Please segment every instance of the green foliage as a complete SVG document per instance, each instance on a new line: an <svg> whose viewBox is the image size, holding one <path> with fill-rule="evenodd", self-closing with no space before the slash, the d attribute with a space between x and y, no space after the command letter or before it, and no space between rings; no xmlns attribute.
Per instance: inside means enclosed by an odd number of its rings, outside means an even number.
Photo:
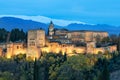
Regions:
<svg viewBox="0 0 120 80"><path fill-rule="evenodd" d="M120 52L119 54L116 52L112 54L112 58L110 60L109 68L110 72L117 71L115 70L120 70L120 64L119 66L120 62Z"/></svg>
<svg viewBox="0 0 120 80"><path fill-rule="evenodd" d="M27 35L22 29L20 30L16 28L17 29L12 29L10 32L8 31L3 28L1 28L0 31L0 43L4 43L3 42L5 43L7 40L8 38L8 41L13 41L11 42L20 41L27 41ZM10 38L8 34L8 33L10 33Z"/></svg>
<svg viewBox="0 0 120 80"><path fill-rule="evenodd" d="M0 30L0 42L6 42L8 33L8 31L7 31L3 28L1 29Z"/></svg>
<svg viewBox="0 0 120 80"><path fill-rule="evenodd" d="M60 80L93 80L93 79L95 75L92 71L93 66L94 66L93 62L96 61L92 56L88 55L84 55L80 54L79 56L74 56L68 57L66 62L63 63L63 65L61 65L59 69L55 71L58 72L59 75L58 75L57 79Z"/></svg>
<svg viewBox="0 0 120 80"><path fill-rule="evenodd" d="M0 71L0 80L14 80L12 79L13 75L13 74L7 71L1 73Z"/></svg>
<svg viewBox="0 0 120 80"><path fill-rule="evenodd" d="M119 63L120 65L120 54L117 52L109 54L102 55L104 54L93 55L95 54L80 54L76 56L74 56L68 57L65 53L64 55L60 54L51 53L47 54L44 54L41 58L41 59L33 61L29 60L26 60L26 55L22 55L22 54L15 56L11 59L7 59L2 57L0 59L0 80L109 80L110 72L120 69ZM111 56L111 58L107 58L107 56Z"/></svg>
<svg viewBox="0 0 120 80"><path fill-rule="evenodd" d="M25 41L27 37L26 38L26 33L22 31L24 30L20 29L22 30L16 29L12 29L11 32L10 37L10 41L14 42L17 41Z"/></svg>
<svg viewBox="0 0 120 80"><path fill-rule="evenodd" d="M110 74L108 65L108 61L105 59L99 59L98 64L102 66L100 69L101 71L102 72L98 74L98 80L110 80ZM100 67L99 65L98 67Z"/></svg>
<svg viewBox="0 0 120 80"><path fill-rule="evenodd" d="M34 65L34 73L33 77L34 75L34 80L39 80L38 77L38 73L39 75L38 71L38 67L37 60L35 58Z"/></svg>
<svg viewBox="0 0 120 80"><path fill-rule="evenodd" d="M110 42L110 38L108 37L104 37L102 40L103 43L109 43Z"/></svg>

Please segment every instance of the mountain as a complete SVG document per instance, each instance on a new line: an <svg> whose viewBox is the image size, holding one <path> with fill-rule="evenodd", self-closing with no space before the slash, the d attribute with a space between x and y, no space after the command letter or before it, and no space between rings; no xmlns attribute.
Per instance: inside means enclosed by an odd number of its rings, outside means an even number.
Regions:
<svg viewBox="0 0 120 80"><path fill-rule="evenodd" d="M30 29L37 29L42 28L46 30L48 29L48 25L44 23L34 21L30 20L24 20L19 18L7 17L4 17L0 18L0 28L4 28L8 30L10 30L14 28L24 29L22 30L26 31Z"/></svg>
<svg viewBox="0 0 120 80"><path fill-rule="evenodd" d="M62 26L66 26L73 23L83 24L87 24L86 23L78 21L71 21L67 20L57 19L50 18L43 16L31 16L17 15L0 15L1 19L3 17L11 17L18 18L26 20L30 20L43 23L47 24L51 21L52 21L57 25Z"/></svg>
<svg viewBox="0 0 120 80"><path fill-rule="evenodd" d="M42 19L40 23L40 21L38 22L39 21L34 21L30 19L25 19L13 17L1 17L0 20L0 28L4 28L8 30L10 30L14 28L24 29L22 30L27 31L31 29L38 29L43 28L47 33L48 27L50 22L46 23L43 23ZM72 23L68 25L64 26L56 25L56 24L57 23L53 22L55 25L55 28L67 28L69 30L93 30L102 31L106 31L110 33L111 34L119 34L120 32L120 27L113 26L104 24L100 24L94 25L90 24L76 23Z"/></svg>
<svg viewBox="0 0 120 80"><path fill-rule="evenodd" d="M67 29L72 30L91 30L102 31L106 31L110 33L111 34L119 34L120 32L120 27L108 25L106 24L100 24L94 25L84 24L80 24L75 23L71 24L68 24L70 25L66 26Z"/></svg>
<svg viewBox="0 0 120 80"><path fill-rule="evenodd" d="M10 17L3 17L1 18L0 19L0 28L4 28L9 31L15 28L24 29L22 30L27 31L31 29L38 29L42 28L43 29L47 32L49 24L47 24L35 21L30 20L26 20L18 18ZM61 26L55 25L55 28L61 28Z"/></svg>

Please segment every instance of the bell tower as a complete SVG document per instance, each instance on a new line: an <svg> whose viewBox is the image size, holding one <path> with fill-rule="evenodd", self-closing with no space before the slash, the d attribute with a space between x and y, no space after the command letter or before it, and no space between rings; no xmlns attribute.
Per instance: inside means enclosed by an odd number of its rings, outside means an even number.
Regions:
<svg viewBox="0 0 120 80"><path fill-rule="evenodd" d="M49 36L55 35L54 34L54 25L52 21L51 20L49 27L49 31L48 29Z"/></svg>

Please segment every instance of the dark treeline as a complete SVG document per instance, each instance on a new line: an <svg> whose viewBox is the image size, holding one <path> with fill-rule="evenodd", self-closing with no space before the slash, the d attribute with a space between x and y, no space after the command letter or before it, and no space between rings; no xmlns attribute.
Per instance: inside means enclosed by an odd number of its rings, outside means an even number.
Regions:
<svg viewBox="0 0 120 80"><path fill-rule="evenodd" d="M8 30L7 32L3 27L1 30L0 28L0 42L6 42L8 34Z"/></svg>
<svg viewBox="0 0 120 80"><path fill-rule="evenodd" d="M77 56L73 56L69 57L65 55L52 53L44 53L40 59L33 61L31 59L27 59L26 61L26 55L22 55L22 54L12 57L14 58L8 59L7 59L3 57L0 58L0 80L110 80L110 72L112 72L116 70L120 69L120 54L117 52L114 53L104 54L105 55L101 54L96 55L90 54L80 54Z"/></svg>
<svg viewBox="0 0 120 80"><path fill-rule="evenodd" d="M16 28L11 30L12 31L8 31L3 28L1 28L0 31L0 43L4 43L10 41L14 42L19 41L26 41L27 37L27 35L21 28L21 30Z"/></svg>

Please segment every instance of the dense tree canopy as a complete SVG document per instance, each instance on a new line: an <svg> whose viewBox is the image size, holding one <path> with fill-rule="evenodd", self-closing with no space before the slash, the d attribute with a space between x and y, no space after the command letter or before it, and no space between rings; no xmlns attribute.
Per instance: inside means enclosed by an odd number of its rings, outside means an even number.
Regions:
<svg viewBox="0 0 120 80"><path fill-rule="evenodd" d="M13 29L10 31L8 31L3 28L1 29L0 30L0 43L3 43L7 41L13 41L11 42L22 41L26 41L27 37L27 34L21 29L22 30L15 28L17 29Z"/></svg>
<svg viewBox="0 0 120 80"><path fill-rule="evenodd" d="M8 33L8 31L7 31L3 28L1 29L0 30L0 42L6 42Z"/></svg>
<svg viewBox="0 0 120 80"><path fill-rule="evenodd" d="M21 29L22 30L16 29L12 29L12 31L10 33L10 41L14 42L17 41L25 41L26 40L26 36L25 32Z"/></svg>
<svg viewBox="0 0 120 80"><path fill-rule="evenodd" d="M119 63L120 61L120 54L116 52L114 53L109 53L104 55L102 54L95 55L91 54L82 54L75 56L68 57L68 56L60 54L50 53L44 53L40 59L35 59L35 61L30 60L26 60L26 55L22 55L22 54L12 57L14 58L8 59L7 59L3 57L0 58L0 80L110 80L110 72L114 71L118 69L120 69ZM108 57L109 56L111 57Z"/></svg>

